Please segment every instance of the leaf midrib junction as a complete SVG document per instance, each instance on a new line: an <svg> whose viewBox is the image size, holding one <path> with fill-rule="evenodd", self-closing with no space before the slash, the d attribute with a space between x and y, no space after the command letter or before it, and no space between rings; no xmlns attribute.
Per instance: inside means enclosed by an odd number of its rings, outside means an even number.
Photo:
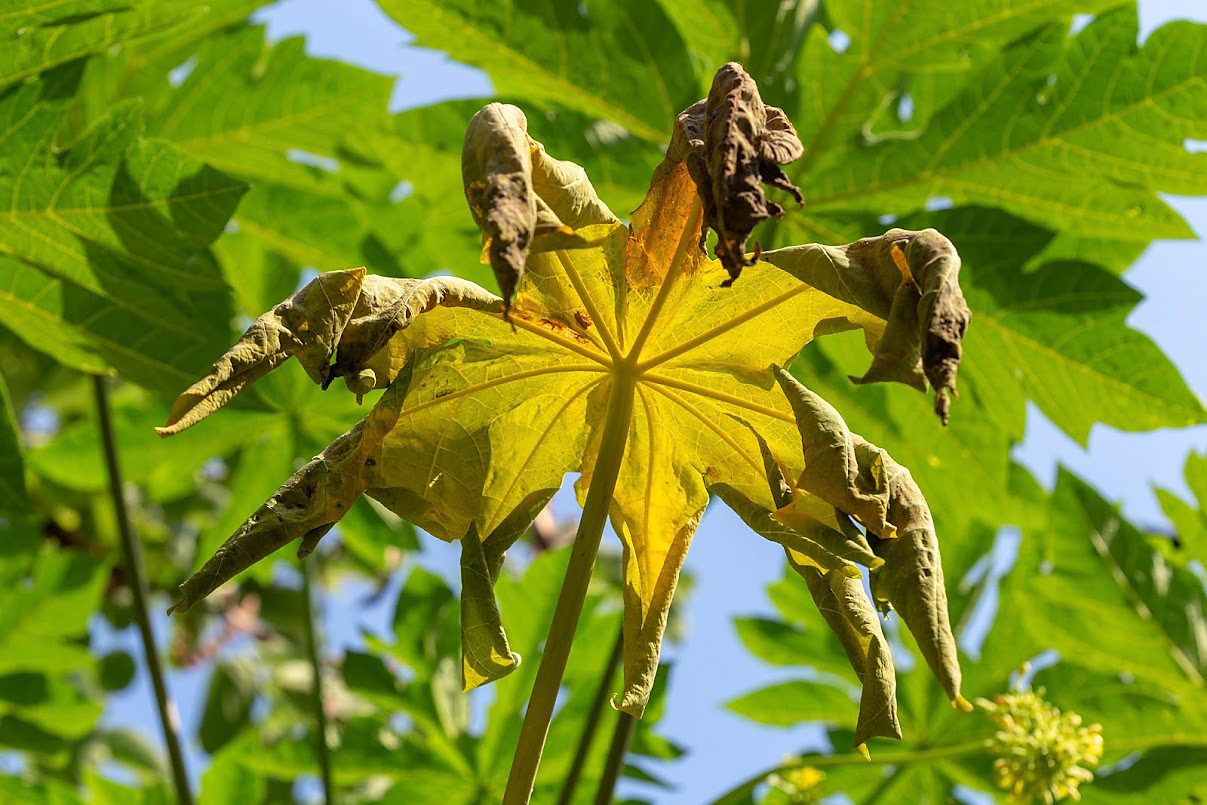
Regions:
<svg viewBox="0 0 1207 805"><path fill-rule="evenodd" d="M589 360L587 364L555 364L525 370L469 386L439 398L426 401L400 413L406 415L480 391L540 375L570 372L590 372L606 374L614 381L625 375L634 376L635 389L648 386L667 400L683 406L684 400L667 393L668 388L686 392L791 424L796 422L791 412L762 405L695 382L655 372L653 370L776 308L808 290L810 286L802 282L759 304L747 309L675 346L641 361L641 353L656 325L673 286L683 275L682 269L686 250L701 214L700 203L697 197L680 238L680 247L632 344L626 352L608 327L597 305L566 251L558 250L557 256L576 295L591 319L597 323L596 331L606 353L594 342L583 344L519 316L513 316L508 320L511 325ZM502 318L502 314L492 313L492 317ZM689 413L700 415L692 408Z"/></svg>

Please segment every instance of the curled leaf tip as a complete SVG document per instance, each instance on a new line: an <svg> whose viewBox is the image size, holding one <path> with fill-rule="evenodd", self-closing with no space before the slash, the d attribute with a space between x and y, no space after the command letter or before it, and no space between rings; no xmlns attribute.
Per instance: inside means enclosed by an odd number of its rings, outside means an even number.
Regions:
<svg viewBox="0 0 1207 805"><path fill-rule="evenodd" d="M213 364L209 373L180 395L172 407L167 423L155 431L162 437L176 434L195 424L226 404L245 388L293 356L297 357L313 381L320 384L326 380L326 370L336 347L336 341L351 317L365 279L365 269L361 267L321 274L290 297L256 319L235 345Z"/></svg>
<svg viewBox="0 0 1207 805"><path fill-rule="evenodd" d="M365 489L361 475L366 460L376 444L375 433L362 421L301 468L289 479L215 551L212 557L180 586L182 598L171 610L183 612L239 573L285 545L301 538L298 558L306 558Z"/></svg>
<svg viewBox="0 0 1207 805"><path fill-rule="evenodd" d="M704 228L701 234L701 246L709 228L719 234L715 254L730 275L722 286L729 287L744 268L757 261L762 251L756 246L754 257L746 257L748 236L760 221L784 215L784 207L767 199L762 185L770 185L789 192L799 205L804 203L801 193L779 166L800 158L804 148L783 110L763 104L757 85L740 64L732 62L722 66L715 75L708 97L687 108L677 119L668 159L685 161L702 200Z"/></svg>
<svg viewBox="0 0 1207 805"><path fill-rule="evenodd" d="M530 251L589 246L574 230L589 225L618 221L598 197L581 166L547 156L543 145L528 136L526 117L518 107L494 102L482 108L468 124L462 154L462 179L471 214L483 234L483 259L491 265L503 298L503 319L509 321L511 303L521 282Z"/></svg>
<svg viewBox="0 0 1207 805"><path fill-rule="evenodd" d="M893 229L881 236L865 238L843 246L806 245L773 250L764 254L763 259L804 282L873 315L875 325L863 324L873 361L864 375L850 377L854 383L901 382L923 392L935 389L934 411L945 425L948 421L952 399L957 399L956 380L962 353L961 343L971 316L958 282L961 260L951 241L933 229L917 231Z"/></svg>

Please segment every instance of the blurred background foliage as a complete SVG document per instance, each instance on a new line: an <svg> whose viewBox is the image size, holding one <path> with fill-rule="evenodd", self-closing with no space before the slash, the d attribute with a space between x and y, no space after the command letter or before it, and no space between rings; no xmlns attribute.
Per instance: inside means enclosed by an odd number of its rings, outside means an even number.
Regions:
<svg viewBox="0 0 1207 805"><path fill-rule="evenodd" d="M204 371L247 324L315 272L363 264L376 273L413 277L448 271L491 286L460 187L460 138L481 98L390 111L394 78L309 54L301 38L267 42L256 0L8 0L0 11L0 583L0 802L176 802L159 735L131 729L119 716L143 664L116 639L136 618L89 376L116 375L109 396L124 479L122 497L142 546L169 687L201 668L208 677L196 731L182 736L200 802L279 802L319 797L312 688L319 674L334 786L341 802L482 803L498 801L566 556L564 527L546 525L512 563L497 592L522 669L480 694L460 693L456 590L421 564L416 529L362 500L301 574L292 558L259 566L182 618L159 617L169 592L293 470L363 415L350 395L321 393L290 363L212 421L163 445L153 434L174 395ZM863 345L841 336L810 345L792 370L842 412L849 425L911 467L936 516L971 699L1031 685L1057 707L1102 727L1102 767L1081 793L1088 802L1195 801L1207 794L1207 638L1203 562L1207 552L1207 456L1190 453L1184 471L1193 500L1159 490L1169 530L1142 529L1069 470L1046 490L1011 455L1023 436L1028 401L1082 446L1095 422L1134 432L1204 423L1204 407L1160 348L1126 321L1142 296L1120 276L1155 239L1194 237L1161 194L1207 195L1207 155L1186 146L1207 139L1207 26L1174 21L1137 46L1136 3L1106 0L939 2L935 0L611 0L607 2L378 0L381 10L423 45L485 71L498 98L521 105L550 154L585 165L602 197L622 216L640 201L678 111L704 95L716 65L737 58L795 122L808 151L790 171L806 203L755 234L764 248L809 241L843 243L889 227L939 228L964 256L963 284L973 312L956 415L944 431L916 393L849 384ZM902 719L914 726L901 744L872 743L872 764L849 752L854 678L798 579L786 577L768 590L775 614L736 621L744 647L788 677L729 702L735 714L765 725L819 724L820 743L712 792L723 802L940 802L1002 797L991 718L958 714L911 667L909 637L889 623L899 660ZM619 629L617 567L605 560L576 642L535 801L556 802ZM623 789L653 803L671 798L660 777L685 750L658 732L668 669L630 747ZM307 655L319 609L350 620L369 607L387 612L383 633L365 632L360 648ZM576 800L590 801L608 748L602 736L590 746Z"/></svg>

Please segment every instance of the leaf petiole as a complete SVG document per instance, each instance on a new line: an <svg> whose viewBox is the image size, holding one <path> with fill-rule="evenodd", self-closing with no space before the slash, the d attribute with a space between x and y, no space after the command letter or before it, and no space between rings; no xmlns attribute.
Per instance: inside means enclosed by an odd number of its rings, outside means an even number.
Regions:
<svg viewBox="0 0 1207 805"><path fill-rule="evenodd" d="M525 805L529 802L553 711L588 588L621 466L633 412L637 378L635 373L622 365L615 366L600 446L568 565L523 723L503 800L503 805Z"/></svg>
<svg viewBox="0 0 1207 805"><path fill-rule="evenodd" d="M108 378L93 374L92 379L99 426L106 463L109 487L121 545L124 567L133 599L133 609L141 640L170 764L177 801L183 805L192 805L195 801L190 784L179 734L179 718L175 704L168 693L163 666L157 648L148 608L149 591L140 542L133 530L124 496L116 436L109 404Z"/></svg>

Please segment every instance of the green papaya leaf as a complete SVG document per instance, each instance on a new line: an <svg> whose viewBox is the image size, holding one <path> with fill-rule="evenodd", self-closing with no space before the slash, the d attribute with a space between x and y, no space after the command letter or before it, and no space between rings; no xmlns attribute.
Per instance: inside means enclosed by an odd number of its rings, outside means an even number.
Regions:
<svg viewBox="0 0 1207 805"><path fill-rule="evenodd" d="M935 16L921 6L909 10L927 16L926 35L918 36L888 4L876 4L876 14L862 14L863 3L845 2L855 51L837 56L823 40L812 52L834 67L816 63L808 74L822 112L816 131L823 144L806 129L801 134L825 153L800 184L811 210L917 208L933 197L1001 208L1041 225L1057 220L1070 233L1118 240L1121 232L1141 230L1146 238L1192 236L1186 224L1156 193L1202 193L1205 186L1199 156L1185 149L1183 140L1204 135L1203 117L1194 112L1203 68L1199 56L1207 43L1202 26L1183 20L1164 25L1139 47L1135 5L1109 2L1024 4L999 0L1000 16L980 7L944 8ZM842 147L842 139L885 94L877 78L915 67L915 55L959 70L968 68L961 37L945 38L948 22L960 22L949 31L987 29L984 43L998 45L920 133L861 148ZM1070 39L1064 14L1071 10L1105 12ZM885 74L871 68L870 60L884 60ZM1094 80L1108 73L1112 81Z"/></svg>
<svg viewBox="0 0 1207 805"><path fill-rule="evenodd" d="M1081 479L1062 469L1057 479L1048 528L1041 532L1041 548L1025 557L1031 575L1026 586L1032 599L1045 604L1027 608L1021 615L1035 636L1058 644L1075 653L1077 663L1106 671L1125 672L1175 691L1189 687L1201 692L1207 683L1207 595L1200 580L1187 568L1173 565L1142 533Z"/></svg>
<svg viewBox="0 0 1207 805"><path fill-rule="evenodd" d="M1186 458L1184 473L1187 484L1197 503L1197 509L1166 490L1158 488L1156 493L1164 512L1176 528L1176 549L1171 551L1176 561L1180 559L1183 564L1189 560L1207 561L1207 453L1192 451Z"/></svg>
<svg viewBox="0 0 1207 805"><path fill-rule="evenodd" d="M90 557L44 546L28 570L27 581L0 591L0 673L35 671L44 673L74 671L92 665L93 659L80 637L86 634L88 617L99 600L105 579L100 566Z"/></svg>
<svg viewBox="0 0 1207 805"><path fill-rule="evenodd" d="M261 26L240 26L204 41L196 56L196 62L184 82L168 96L148 127L150 135L172 141L179 149L221 170L259 182L329 192L335 189L323 181L323 173L289 157L292 150L327 159L340 157L340 144L351 132L383 125L392 79L355 67L306 56L301 38L292 38L267 46ZM197 108L208 110L207 114L195 114Z"/></svg>
<svg viewBox="0 0 1207 805"><path fill-rule="evenodd" d="M556 102L594 117L614 121L638 136L657 143L664 140L676 111L697 97L700 92L685 45L658 4L639 0L620 0L587 8L568 3L550 6L535 0L523 0L506 8L462 0L450 3L427 0L383 0L380 7L416 37L418 45L445 50L456 60L485 69L499 94L540 102ZM650 66L655 54L660 71L656 81L650 81Z"/></svg>
<svg viewBox="0 0 1207 805"><path fill-rule="evenodd" d="M0 502L0 514L11 516L23 514L28 504L24 465L20 441L20 429L4 378L0 374Z"/></svg>
<svg viewBox="0 0 1207 805"><path fill-rule="evenodd" d="M79 70L69 65L9 90L0 99L0 117L13 122L0 136L0 190L10 201L0 214L0 323L31 346L75 368L98 374L116 368L133 381L154 388L176 385L202 367L219 330L208 323L231 315L230 296L208 247L222 231L246 185L191 159L168 144L142 138L143 116L139 101L117 103L65 147L55 143L55 135L67 117Z"/></svg>
<svg viewBox="0 0 1207 805"><path fill-rule="evenodd" d="M81 740L91 731L103 712L101 702L83 695L64 675L26 671L0 674L0 716L12 716L51 734L71 740Z"/></svg>
<svg viewBox="0 0 1207 805"><path fill-rule="evenodd" d="M462 279L402 280L366 275L359 269L326 273L258 320L205 378L181 395L161 435L176 433L217 410L248 384L294 355L323 388L341 376L356 395L385 387L369 415L289 479L182 587L185 596L173 609L187 609L237 573L287 543L300 540L303 557L363 493L442 540L464 540L464 681L469 687L515 668L490 591L503 554L569 472L579 472L580 500L604 466L617 467L609 514L624 547L624 688L615 706L640 716L654 682L663 630L683 559L712 490L763 525L780 507L767 473L777 468L781 495L790 480L820 502L818 539L785 527L772 536L821 570L837 570L827 583L877 686L864 724L868 735L892 733L890 666L874 614L854 604L859 571L848 557L878 567L883 560L845 514L847 504L796 478L819 475L808 456L830 443L811 434L771 367L787 363L816 335L861 328L874 353L874 377L939 388L936 408L945 418L967 315L955 279L959 256L938 233L901 231L834 250L817 247L801 258L784 258L794 272L740 253L747 221L775 212L769 203L712 191L697 181L783 184L776 165L801 151L781 110L763 106L750 78L734 63L719 70L709 98L679 116L671 148L628 226L610 217L578 167L553 160L527 135L520 111L491 104L470 124L463 163L470 208L487 241L483 257L495 267L510 303ZM958 668L947 651L941 577L929 572L938 554L925 506L900 467L879 457L880 514L864 523L879 538L901 530L903 552L889 550L885 589L929 650L950 697L958 698ZM853 252L868 277L856 292L843 289L839 273L815 268L823 261ZM721 261L710 261L700 246L706 224L722 232ZM853 477L826 464L824 487L846 490ZM871 448L842 429L834 435L855 452ZM754 121L757 149L741 145L746 117ZM619 424L625 441L603 443L608 423ZM725 153L755 155L760 168L725 159ZM894 352L896 338L912 345Z"/></svg>
<svg viewBox="0 0 1207 805"><path fill-rule="evenodd" d="M0 15L5 33L0 40L0 86L6 86L73 60L118 46L136 46L165 37L205 16L208 10L204 4L150 2L146 0L118 4L104 0L68 0L51 4L26 0L7 3Z"/></svg>
<svg viewBox="0 0 1207 805"><path fill-rule="evenodd" d="M208 768L202 776L199 797L200 805L222 805L236 799L243 798L249 801L257 801L264 796L266 787L264 778L241 763L241 758L258 748L259 740L253 731L246 731L234 737L214 756Z"/></svg>

